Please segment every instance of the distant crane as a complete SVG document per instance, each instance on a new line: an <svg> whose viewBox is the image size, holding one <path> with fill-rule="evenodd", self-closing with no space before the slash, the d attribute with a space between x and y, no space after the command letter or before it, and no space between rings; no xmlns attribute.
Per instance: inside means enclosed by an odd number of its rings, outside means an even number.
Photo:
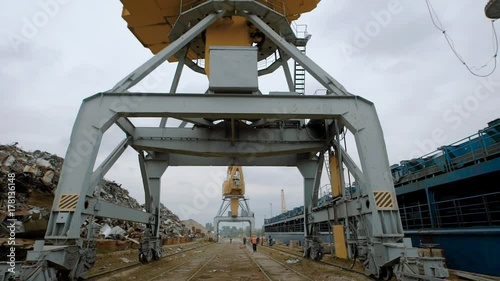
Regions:
<svg viewBox="0 0 500 281"><path fill-rule="evenodd" d="M223 183L222 188L222 203L214 221L215 237L218 242L219 224L221 222L248 222L250 225L250 231L249 235L255 234L255 221L254 214L250 209L247 198L245 198L245 183L243 173L242 166L228 166L226 179ZM241 209L241 214L237 213L239 209ZM228 209L230 209L226 216L225 214Z"/></svg>
<svg viewBox="0 0 500 281"><path fill-rule="evenodd" d="M287 211L286 206L285 198L284 194L284 190L282 188L281 191L281 213L285 213Z"/></svg>

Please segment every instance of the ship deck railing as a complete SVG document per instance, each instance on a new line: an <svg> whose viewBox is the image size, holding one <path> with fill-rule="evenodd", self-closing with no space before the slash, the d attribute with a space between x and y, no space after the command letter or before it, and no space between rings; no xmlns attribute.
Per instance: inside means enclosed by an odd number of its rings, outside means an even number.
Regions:
<svg viewBox="0 0 500 281"><path fill-rule="evenodd" d="M437 229L463 228L472 227L500 227L500 191L478 195L462 197L434 202L430 204L416 202L418 203L408 206L400 206L400 215L404 230ZM289 220L266 220L265 224L266 231L273 232L303 232L304 228L303 221L300 214L296 214L295 219ZM328 229L328 222L323 222L322 229Z"/></svg>
<svg viewBox="0 0 500 281"><path fill-rule="evenodd" d="M485 194L463 197L435 202L430 204L424 203L419 203L409 206L400 206L401 219L405 230L414 229L426 229L431 228L434 222L434 228L453 228L476 227L483 227L500 226L500 192L494 192Z"/></svg>
<svg viewBox="0 0 500 281"><path fill-rule="evenodd" d="M413 182L438 175L450 172L472 165L494 159L500 156L500 131L493 130L492 128L488 128L475 134L449 145L441 147L437 150L415 159L402 161L400 165L395 165L391 166L395 187L398 187Z"/></svg>

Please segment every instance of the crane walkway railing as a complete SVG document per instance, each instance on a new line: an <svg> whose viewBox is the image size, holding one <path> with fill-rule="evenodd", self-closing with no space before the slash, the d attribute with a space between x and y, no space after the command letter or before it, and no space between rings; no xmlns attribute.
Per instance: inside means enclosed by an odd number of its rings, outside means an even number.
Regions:
<svg viewBox="0 0 500 281"><path fill-rule="evenodd" d="M285 1L281 0L258 0L257 2L261 3L267 6L276 12L282 15L285 15L286 9ZM180 7L180 13L183 13L187 11L197 7L198 5L202 4L208 0L181 0Z"/></svg>

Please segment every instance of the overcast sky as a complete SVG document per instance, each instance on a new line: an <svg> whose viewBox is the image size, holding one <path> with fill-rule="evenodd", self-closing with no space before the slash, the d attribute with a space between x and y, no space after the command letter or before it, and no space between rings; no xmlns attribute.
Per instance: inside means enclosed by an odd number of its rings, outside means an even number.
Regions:
<svg viewBox="0 0 500 281"><path fill-rule="evenodd" d="M323 0L317 9L296 21L307 25L312 37L306 53L351 92L374 102L384 131L390 164L426 153L475 133L500 116L500 71L487 78L479 78L469 73L453 54L441 33L433 26L424 0L372 1ZM2 103L0 114L0 144L18 143L25 150L44 150L64 157L75 118L83 98L108 89L153 55L134 38L121 16L121 1L100 1L50 0L26 1L4 0L0 14L0 92ZM168 168L163 178L162 202L183 219L192 218L203 224L212 221L221 203L220 188L226 167L189 168ZM457 50L468 64L480 67L494 55L491 22L484 15L485 1L454 0L450 1L434 1L434 8L442 24L454 41ZM279 213L281 188L285 190L287 209L302 205L302 180L297 168L263 168L244 168L248 196L259 228L265 217ZM145 202L135 150L129 149L105 177L123 184L139 202ZM154 92L168 92L176 64L164 64L141 87ZM206 77L186 70L177 91L191 93L204 92L208 84ZM286 83L282 71L259 79L261 92L286 90ZM105 137L99 156L100 162L123 137L119 130L113 129ZM318 82L307 78L307 94L322 88ZM491 63L478 73L487 74L493 68Z"/></svg>

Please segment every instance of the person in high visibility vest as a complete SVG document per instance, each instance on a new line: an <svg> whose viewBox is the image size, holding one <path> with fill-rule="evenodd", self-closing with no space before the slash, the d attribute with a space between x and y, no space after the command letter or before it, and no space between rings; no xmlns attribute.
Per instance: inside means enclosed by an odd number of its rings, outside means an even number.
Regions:
<svg viewBox="0 0 500 281"><path fill-rule="evenodd" d="M250 240L252 244L253 248L253 252L256 252L257 250L257 244L258 244L256 235L253 235Z"/></svg>

